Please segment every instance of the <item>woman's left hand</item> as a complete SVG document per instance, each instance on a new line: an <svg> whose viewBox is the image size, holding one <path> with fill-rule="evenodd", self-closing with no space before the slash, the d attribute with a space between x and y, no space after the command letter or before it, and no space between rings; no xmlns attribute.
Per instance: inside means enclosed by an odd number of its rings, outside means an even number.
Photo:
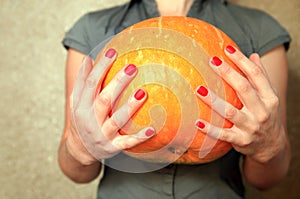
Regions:
<svg viewBox="0 0 300 199"><path fill-rule="evenodd" d="M238 66L245 76L243 76L222 60L217 57L213 57L210 61L210 65L236 92L243 106L240 110L222 99L209 89L202 85L197 88L197 94L202 100L223 117L233 123L233 126L229 128L223 128L215 126L206 121L200 119L196 122L198 129L212 137L231 143L236 150L245 155L250 157L254 160L261 163L266 163L274 157L285 147L286 143L285 127L283 123L280 107L279 98L272 86L258 54L252 54L249 59L238 50L231 46L227 46L225 50L227 56Z"/></svg>

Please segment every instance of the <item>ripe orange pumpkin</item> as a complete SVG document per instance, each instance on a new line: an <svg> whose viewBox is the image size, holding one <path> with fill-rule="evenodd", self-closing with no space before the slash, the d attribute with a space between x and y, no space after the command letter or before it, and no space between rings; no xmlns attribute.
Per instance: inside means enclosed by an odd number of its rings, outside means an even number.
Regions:
<svg viewBox="0 0 300 199"><path fill-rule="evenodd" d="M146 126L152 125L157 131L156 135L143 143L125 151L128 155L151 162L172 162L184 164L196 164L210 162L224 155L232 148L231 144L210 138L195 128L195 120L201 118L219 126L228 127L232 125L229 121L223 119L194 95L198 85L205 85L239 109L242 105L233 89L214 73L208 64L211 56L217 56L229 63L237 70L239 69L224 55L223 49L228 45L237 46L229 37L220 30L208 23L197 19L185 17L160 17L146 20L133 25L114 37L105 47L102 52L110 47L116 49L119 55L106 77L102 86L106 86L119 70L127 64L131 63L136 65L139 69L138 75L125 91L120 100L117 107L125 103L130 95L139 88L144 88L148 94L147 101L127 124L120 130L120 134L134 134Z"/></svg>

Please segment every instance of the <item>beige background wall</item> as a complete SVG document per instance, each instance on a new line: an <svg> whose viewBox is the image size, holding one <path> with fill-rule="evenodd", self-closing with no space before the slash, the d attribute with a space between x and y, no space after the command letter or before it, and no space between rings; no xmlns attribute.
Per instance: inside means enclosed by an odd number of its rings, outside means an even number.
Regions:
<svg viewBox="0 0 300 199"><path fill-rule="evenodd" d="M0 91L1 95L0 104L0 199L15 198L33 199L37 198L50 199L91 199L94 195L97 182L87 185L75 185L63 176L57 165L57 149L63 127L64 105L64 67L66 52L62 47L60 43L65 31L71 27L75 20L87 11L108 7L126 1L99 0L95 1L77 0L70 1L64 0L29 0L25 1L17 0L0 0ZM255 0L249 1L235 0L240 4L263 9L274 16L291 34L293 41L288 55L290 64L290 78L288 94L288 125L293 152L291 168L287 178L281 184L269 191L262 193L249 188L248 198L297 198L300 185L300 107L298 103L300 99L299 91L300 79L300 63L299 59L300 51L300 0Z"/></svg>

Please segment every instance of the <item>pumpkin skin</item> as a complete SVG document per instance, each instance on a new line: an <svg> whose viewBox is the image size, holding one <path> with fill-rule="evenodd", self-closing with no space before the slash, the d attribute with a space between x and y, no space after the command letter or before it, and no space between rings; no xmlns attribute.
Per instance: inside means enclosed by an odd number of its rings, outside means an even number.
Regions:
<svg viewBox="0 0 300 199"><path fill-rule="evenodd" d="M211 138L194 127L196 119L201 118L215 125L227 128L233 126L230 122L222 118L196 97L195 90L200 85L205 85L231 104L240 109L242 105L233 89L216 74L208 64L210 57L217 56L230 64L235 69L240 72L238 68L227 58L223 50L228 45L237 46L225 33L208 23L197 19L185 17L160 17L146 20L133 25L115 36L98 55L96 62L104 51L109 48L114 48L118 53L118 57L109 71L103 83L102 88L106 86L116 74L126 65L131 63L136 65L139 71L137 76L124 92L114 107L112 112L118 109L139 88L146 90L148 97L145 103L125 126L120 129L120 134L134 134L146 126L153 126L156 130L156 135L144 142L134 147L124 151L127 155L140 159L152 162L167 163L174 162L180 164L197 164L210 162L225 155L233 146L229 143Z"/></svg>

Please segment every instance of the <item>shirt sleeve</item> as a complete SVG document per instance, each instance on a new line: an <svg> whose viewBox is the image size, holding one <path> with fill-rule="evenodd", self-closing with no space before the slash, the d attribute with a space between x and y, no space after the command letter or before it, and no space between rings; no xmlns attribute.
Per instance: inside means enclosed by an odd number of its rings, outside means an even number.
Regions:
<svg viewBox="0 0 300 199"><path fill-rule="evenodd" d="M130 3L125 3L118 6L100 10L94 11L89 12L82 16L73 26L69 31L67 31L63 39L62 43L66 49L73 48L87 55L91 53L101 42L105 41L109 38L117 33L119 29L123 27L123 19L127 16Z"/></svg>
<svg viewBox="0 0 300 199"><path fill-rule="evenodd" d="M87 55L89 53L90 49L88 42L87 23L88 25L88 15L86 14L79 19L69 31L67 31L62 41L63 46L67 49L72 48L73 48Z"/></svg>
<svg viewBox="0 0 300 199"><path fill-rule="evenodd" d="M286 50L288 50L291 39L289 34L287 31L277 20L267 13L261 10L245 7L233 4L228 4L228 8L231 14L239 25L246 36L249 40L251 44L251 53L255 52L262 55L274 48L284 44Z"/></svg>
<svg viewBox="0 0 300 199"><path fill-rule="evenodd" d="M288 50L291 39L289 34L285 29L285 28L280 25L274 18L267 14L266 13L257 11L257 13L252 17L255 17L257 22L258 22L256 28L257 33L257 37L254 43L254 47L255 51L261 55L265 54L268 51L280 45L284 45L285 49Z"/></svg>

